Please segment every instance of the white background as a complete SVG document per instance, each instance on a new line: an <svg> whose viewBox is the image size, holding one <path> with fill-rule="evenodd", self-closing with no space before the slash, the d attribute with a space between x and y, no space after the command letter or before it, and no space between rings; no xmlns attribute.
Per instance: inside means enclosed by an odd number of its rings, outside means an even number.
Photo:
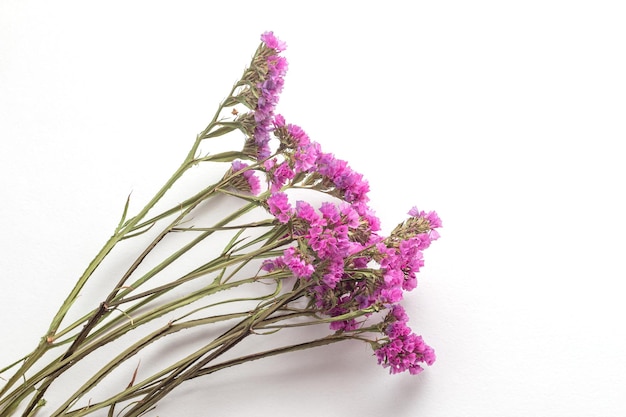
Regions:
<svg viewBox="0 0 626 417"><path fill-rule="evenodd" d="M270 29L287 42L290 67L278 111L369 179L371 203L389 231L413 205L438 212L443 220L442 238L428 250L418 289L406 300L412 327L436 349L438 361L418 377L387 374L362 345L348 343L257 362L194 382L195 388L165 402L151 416L319 416L617 416L626 416L626 332L623 282L625 249L624 154L626 95L626 11L621 1L278 2L274 1L193 2L125 1L89 2L0 0L0 311L1 323L0 361L3 365L34 346L67 292L114 227L127 194L143 202L171 175L257 48L260 33Z"/></svg>

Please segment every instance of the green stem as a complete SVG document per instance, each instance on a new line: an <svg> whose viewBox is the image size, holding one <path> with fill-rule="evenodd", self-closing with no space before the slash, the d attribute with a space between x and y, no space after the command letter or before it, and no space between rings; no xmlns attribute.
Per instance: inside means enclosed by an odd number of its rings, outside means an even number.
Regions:
<svg viewBox="0 0 626 417"><path fill-rule="evenodd" d="M187 329L202 325L211 324L244 316L248 316L250 312L243 312L217 316L180 323L170 323L146 336L125 350L114 358L105 366L95 374L86 382L55 411L51 416L59 416L73 404L101 381L122 363L134 356L147 346L168 335ZM96 410L90 407L92 412Z"/></svg>
<svg viewBox="0 0 626 417"><path fill-rule="evenodd" d="M235 336L227 342L223 344L214 352L203 358L199 357L190 361L184 366L172 373L155 387L136 405L127 413L128 417L140 415L183 382L192 376L206 365L231 349L249 335L253 333L253 329L276 312L291 302L303 296L306 292L306 287L302 287L277 298L265 307L257 308L257 313L250 318L245 320L226 333L228 334L235 330Z"/></svg>
<svg viewBox="0 0 626 417"><path fill-rule="evenodd" d="M136 216L124 222L128 206L128 200L125 207L122 220L113 234L89 264L72 289L53 318L45 335L34 350L24 359L22 364L6 383L0 391L0 399L16 384L18 380L24 377L27 371L41 359L47 351L56 346L53 341L58 337L58 331L64 319L87 282L102 262L119 242L128 237L139 229L152 224L163 217L158 216L146 222L140 223L181 176L192 166L197 162L195 156L201 141L227 133L239 127L236 123L230 127L217 121L224 108L239 102L233 95L238 87L244 85L245 81L239 81L232 88L226 100L220 104L212 120L207 126L197 137L186 158L180 166L155 195ZM116 287L98 309L94 310L90 316L85 327L73 340L71 345L62 357L61 361L70 357L87 338L90 332L109 311L108 303L117 295L125 281L144 258L140 256L138 260L120 280L121 284ZM58 369L40 387L25 411L24 415L34 414L41 405L44 393L51 382L58 374ZM0 413L16 406L14 394L0 400ZM225 161L241 154L236 152L201 158L204 161ZM197 203L193 198L187 202L192 209ZM22 384L22 388L27 391L31 391L32 387ZM253 61L262 49L260 46L253 58ZM166 212L165 217L172 213ZM10 405L5 406L8 400ZM24 399L20 393L19 398ZM148 252L153 248L147 248Z"/></svg>
<svg viewBox="0 0 626 417"><path fill-rule="evenodd" d="M158 202L174 184L194 163L194 158L201 140L201 134L196 140L184 161L175 172L155 195L136 216L124 223L122 227L114 233L90 263L64 301L61 307L53 319L45 336L40 343L0 392L0 396L4 395L17 381L30 368L49 350L51 344L56 337L57 330L82 289L94 272L113 248L120 241L129 233L135 230L137 225ZM82 331L75 339L64 356L69 357L76 349L100 319L107 311L107 305L105 301L88 322ZM32 400L27 408L26 415L37 408L44 395L49 383L44 383ZM147 248L144 255L128 270L132 273L144 257L169 230L165 230L156 240L151 247ZM112 299L130 274L127 273L106 300ZM210 130L222 109L221 105L213 121L204 131ZM203 200L198 200L185 210L189 211ZM54 379L58 374L50 376ZM218 187L214 186L213 191Z"/></svg>
<svg viewBox="0 0 626 417"><path fill-rule="evenodd" d="M178 250L171 255L152 269L139 279L132 283L129 288L119 292L116 296L111 298L108 303L111 306L115 306L120 304L131 297L122 298L132 291L137 289L147 281L153 277L202 241L213 234L215 231L206 231ZM215 227L223 226L235 219L250 211L257 206L255 203L250 203L227 216L215 225ZM210 262L220 262L219 258ZM135 299L139 297L134 296L131 298Z"/></svg>
<svg viewBox="0 0 626 417"><path fill-rule="evenodd" d="M191 273L172 282L160 286L139 294L122 299L114 303L110 304L111 307L121 305L121 304L143 298L150 295L157 294L161 295L165 292L177 287L184 283L206 275L223 269L241 262L253 259L261 255L270 250L283 246L289 242L279 241L268 247L264 247L254 251L242 255L234 256L216 263L215 262L211 262Z"/></svg>
<svg viewBox="0 0 626 417"><path fill-rule="evenodd" d="M193 379L202 376L211 374L220 370L244 363L285 353L298 351L326 345L346 340L353 339L350 335L338 333L311 341L282 347L268 350L226 361L212 366L199 369L196 373L187 379Z"/></svg>
<svg viewBox="0 0 626 417"><path fill-rule="evenodd" d="M327 345L355 338L347 334L334 334L322 338L311 341L272 349L248 355L233 359L211 366L198 369L194 374L189 376L187 380L194 379L198 377L208 375L227 368L260 359L274 356L285 353L294 352ZM90 412L116 404L131 400L141 396L147 394L148 390L147 388L126 390L115 397L108 400L100 404L95 404L90 407L88 411ZM65 415L67 417L77 417L87 415L82 409L78 411L70 412ZM131 417L131 415L125 414L124 417Z"/></svg>
<svg viewBox="0 0 626 417"><path fill-rule="evenodd" d="M120 327L109 333L100 335L98 331L85 340L84 346L78 350L74 352L72 356L67 358L62 357L50 363L49 365L27 380L22 384L23 390L12 393L12 397L23 399L22 393L30 387L33 387L43 380L52 379L76 364L83 359L96 350L119 338L128 332L165 314L169 313L215 293L236 287L244 284L257 282L258 278L256 276L226 284L214 284L166 304L161 305L154 309L149 311ZM277 294L275 292L261 299L266 299ZM280 275L276 274L272 278L280 279ZM49 386L44 380L43 386ZM183 316L171 322L182 319Z"/></svg>
<svg viewBox="0 0 626 417"><path fill-rule="evenodd" d="M253 252L230 258L225 261L221 257L216 259L215 265L206 266L172 283L159 287L147 292L123 299L116 303L111 303L107 308L103 302L89 321L86 327L88 331L80 334L86 335L96 324L98 319L109 313L112 308L123 302L129 302L137 299L156 298L179 285L190 280L216 271L239 262L244 262L289 242L276 242L269 247L263 247ZM218 283L202 290L165 305L162 305L157 309L138 318L134 319L134 323L130 326L126 326L120 329L112 336L107 339L98 338L100 333L108 327L112 327L115 323L126 318L120 317L108 322L105 328L98 330L92 337L84 336L79 343L88 343L93 347L90 351L103 346L131 329L190 303L215 292L238 286L245 282L256 282L257 276L246 280L240 280L233 283L226 284L226 282ZM66 370L65 364L52 368L48 367L43 370L43 375L58 376L58 372ZM61 360L72 357L72 362L76 363L83 358L84 354L74 354L79 345L75 342L75 347L70 354L66 353ZM245 212L255 205L251 204L230 215L220 223L227 223ZM32 386L40 380L41 372L29 379L28 385ZM131 308L128 313L146 303L142 302Z"/></svg>
<svg viewBox="0 0 626 417"><path fill-rule="evenodd" d="M170 373L181 367L186 365L189 361L196 357L205 355L208 352L215 349L222 344L227 342L229 339L237 336L237 334L227 334L218 338L211 343L207 345L185 358L175 363L133 386L128 388L121 394L119 394L97 404L93 404L87 408L63 414L56 414L52 416L61 415L77 417L86 415L92 412L118 403L123 396L129 396L133 397L135 392L139 391L142 387L147 386L163 378ZM62 413L64 410L56 410Z"/></svg>

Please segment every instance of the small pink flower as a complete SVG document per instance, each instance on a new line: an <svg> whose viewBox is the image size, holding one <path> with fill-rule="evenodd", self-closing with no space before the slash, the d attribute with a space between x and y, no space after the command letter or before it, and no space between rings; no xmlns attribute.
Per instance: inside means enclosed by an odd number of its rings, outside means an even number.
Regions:
<svg viewBox="0 0 626 417"><path fill-rule="evenodd" d="M302 278L308 278L312 275L315 267L302 258L301 254L295 248L291 247L285 250L283 256L283 261L289 268L293 273L295 277Z"/></svg>
<svg viewBox="0 0 626 417"><path fill-rule="evenodd" d="M423 369L420 363L425 363L430 366L435 362L436 358L434 350L429 346L425 344L421 336L414 334L406 324L406 316L403 310L398 311L394 308L391 312L388 317L395 319L387 328L385 332L389 339L387 343L379 347L375 352L379 363L384 367L389 368L390 373L394 374L407 371L411 374L419 374Z"/></svg>
<svg viewBox="0 0 626 417"><path fill-rule="evenodd" d="M279 191L289 180L293 179L295 175L289 164L286 161L274 167L273 172L271 191Z"/></svg>
<svg viewBox="0 0 626 417"><path fill-rule="evenodd" d="M282 223L287 223L291 218L293 214L293 210L288 200L288 196L284 193L280 192L271 195L267 200L268 206L271 214L272 214Z"/></svg>
<svg viewBox="0 0 626 417"><path fill-rule="evenodd" d="M274 118L273 123L276 129L277 128L284 127L285 125L285 120L283 116L279 114L278 114L274 116Z"/></svg>
<svg viewBox="0 0 626 417"><path fill-rule="evenodd" d="M241 188L248 191L254 195L258 195L261 189L260 180L255 174L255 170L245 170L241 174L247 183L242 184ZM241 161L236 160L232 162L231 168L234 173L238 172L248 167L248 164Z"/></svg>
<svg viewBox="0 0 626 417"><path fill-rule="evenodd" d="M261 35L261 41L265 43L268 47L274 49L279 52L286 50L286 43L280 40L274 35L272 31L267 31Z"/></svg>

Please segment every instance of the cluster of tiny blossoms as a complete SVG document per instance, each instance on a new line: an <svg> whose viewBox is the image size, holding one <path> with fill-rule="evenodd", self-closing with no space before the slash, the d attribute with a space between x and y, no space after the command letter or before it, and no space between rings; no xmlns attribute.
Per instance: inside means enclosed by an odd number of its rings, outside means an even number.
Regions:
<svg viewBox="0 0 626 417"><path fill-rule="evenodd" d="M256 84L259 90L255 113L254 144L258 150L254 168L241 161L233 162L231 172L241 173L241 179L231 183L238 189L259 195L261 189L256 172L265 177L268 186L262 204L275 218L278 223L288 225L294 244L285 249L282 256L264 261L264 271L288 270L306 286L312 309L318 314L333 319L329 327L336 332L376 331L383 336L373 343L378 362L394 373L406 371L415 374L422 370L421 363L431 365L435 359L434 351L407 327L408 318L399 303L407 292L417 287L416 274L423 265L423 251L440 236L436 231L442 224L436 213L420 211L414 207L408 212L409 218L394 229L388 237L380 236L380 221L368 204L369 185L362 175L354 171L347 162L322 151L319 144L311 140L301 127L286 123L284 118L274 112L287 66L286 60L278 55L286 46L269 32L262 35L264 49L262 78ZM289 188L310 189L333 197L316 208L302 200L292 202L286 192ZM389 313L374 327L366 325L366 318L386 309ZM271 154L269 144L272 137L278 139L277 151Z"/></svg>
<svg viewBox="0 0 626 417"><path fill-rule="evenodd" d="M420 363L425 363L430 366L434 363L436 357L433 349L429 346L425 344L422 337L413 333L407 325L408 317L403 307L396 304L391 308L387 318L389 323L384 329L384 333L389 337L389 342L379 347L375 352L378 359L379 364L389 367L391 373L396 373L407 371L412 374L419 374L423 369Z"/></svg>
<svg viewBox="0 0 626 417"><path fill-rule="evenodd" d="M254 142L257 147L257 155L259 159L264 159L270 155L269 143L274 111L284 84L284 76L287 70L287 60L278 54L286 49L285 43L277 39L272 32L267 32L262 35L261 39L266 46L269 52L262 62L260 66L263 70L264 78L258 82L256 86L258 90L257 104L254 112L255 126L253 138Z"/></svg>

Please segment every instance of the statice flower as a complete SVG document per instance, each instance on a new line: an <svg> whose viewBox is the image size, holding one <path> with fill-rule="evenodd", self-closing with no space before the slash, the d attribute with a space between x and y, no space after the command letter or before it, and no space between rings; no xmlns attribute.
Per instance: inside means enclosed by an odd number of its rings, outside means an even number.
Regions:
<svg viewBox="0 0 626 417"><path fill-rule="evenodd" d="M275 108L284 85L284 79L288 66L287 60L283 57L278 55L278 53L284 51L286 47L285 43L277 39L272 32L265 32L261 38L268 50L265 60L260 66L261 72L264 72L265 78L259 81L256 86L258 90L257 106L254 111L254 118L256 125L254 132L254 142L258 149L257 154L257 159L265 159L270 155L269 142Z"/></svg>
<svg viewBox="0 0 626 417"><path fill-rule="evenodd" d="M241 171L241 176L236 175L231 179L230 184L236 189L243 191L249 192L254 195L259 194L261 187L259 178L255 175L255 171L250 169L244 170L250 166L246 163L238 160L232 162L230 174L236 174Z"/></svg>
<svg viewBox="0 0 626 417"><path fill-rule="evenodd" d="M306 173L313 171L316 162L321 151L319 143L311 141L306 132L300 126L289 123L288 125L282 115L276 115L274 119L274 133L280 142L280 149L288 159L295 174Z"/></svg>
<svg viewBox="0 0 626 417"><path fill-rule="evenodd" d="M290 180L294 178L295 174L286 160L278 164L276 158L268 159L264 164L269 179L270 185L270 189L272 192L276 192L280 191L283 186Z"/></svg>
<svg viewBox="0 0 626 417"><path fill-rule="evenodd" d="M325 225L326 221L322 219L321 215L317 212L313 206L307 202L302 200L298 200L296 204L296 214L298 218L306 222L310 229L318 229L319 234L319 228Z"/></svg>
<svg viewBox="0 0 626 417"><path fill-rule="evenodd" d="M272 214L282 223L287 223L291 218L293 214L293 210L289 202L288 197L285 193L279 192L271 195L267 200L268 207L271 214Z"/></svg>
<svg viewBox="0 0 626 417"><path fill-rule="evenodd" d="M290 247L284 251L284 255L282 257L284 263L293 273L295 277L300 278L307 278L311 276L314 271L314 266L310 264L304 255L299 252L296 248Z"/></svg>
<svg viewBox="0 0 626 417"><path fill-rule="evenodd" d="M384 331L388 338L388 341L379 346L375 352L378 359L378 363L385 367L389 368L390 373L394 374L407 371L412 374L418 374L424 370L421 364L425 363L430 366L434 363L436 358L434 350L424 342L422 337L415 334L411 330L407 325L408 318L405 311L400 305L396 305L390 311L387 317L388 323Z"/></svg>
<svg viewBox="0 0 626 417"><path fill-rule="evenodd" d="M268 211L282 224L288 224L294 244L283 251L281 256L263 261L264 271L289 270L295 278L305 280L311 302L318 313L331 318L330 329L337 332L359 332L369 316L379 310L389 310L395 312L387 317L383 333L389 341L377 348L376 354L381 364L390 368L392 373L407 371L417 374L421 369L420 363L432 364L435 354L421 339L410 331L398 303L403 300L405 293L417 287L417 274L424 265L423 252L439 235L436 229L441 227L441 221L435 212L423 212L414 207L408 213L410 217L395 228L388 237L380 236L380 220L369 206L369 185L362 175L351 168L348 162L321 150L321 146L312 140L300 126L287 122L281 114L272 117L272 127L264 130L279 140L276 156L263 162L271 195L267 200ZM283 190L291 187L308 189L324 193L334 198L316 207L303 200L296 200L295 210Z"/></svg>
<svg viewBox="0 0 626 417"><path fill-rule="evenodd" d="M69 397L60 400L46 415L85 415L93 412L139 416L151 411L163 397L184 382L257 359L348 340L359 340L370 344L379 363L393 373L407 372L416 374L435 361L435 351L408 327L408 316L399 303L417 284L417 275L424 264L423 252L438 238L441 220L436 213L411 208L406 219L386 235L381 234L381 221L369 205L369 183L345 161L327 152L301 128L275 113L288 64L281 54L287 46L271 32L265 32L248 68L221 104L207 127L197 135L183 162L148 203L135 214L129 213L129 198L117 228L86 268L51 321L49 329L31 352L1 369L0 416L37 414L49 399L48 388L68 370L80 378L71 368L113 340L128 340L111 348L119 350L70 390ZM129 361L146 348L185 329L193 329L192 340L197 345L197 335L207 339L201 348L181 349L186 352L152 372L141 367L142 378L135 378L137 367L130 384L117 389L107 376L127 372ZM284 329L325 324L331 331L322 337L289 339L287 330L278 347L269 349L253 341L257 337L268 337ZM188 171L199 165L210 165L224 174L208 184L201 182L197 190L189 189L191 182L178 183ZM205 154L200 147L232 132L246 136L243 146L236 140L224 142L235 147ZM140 236L144 245L117 259L107 259L118 253L117 244ZM105 290L91 295L94 306L75 302L86 288ZM92 389L101 384L113 389L94 401ZM120 267L114 277L100 266L114 263ZM249 343L240 357L233 348L240 343ZM223 214L224 203L235 202L233 211ZM183 239L166 239L171 233L185 234ZM163 202L175 200L175 205L162 207ZM169 191L179 186L176 195ZM106 282L91 281L104 277Z"/></svg>
<svg viewBox="0 0 626 417"><path fill-rule="evenodd" d="M347 161L336 158L332 153L321 153L316 160L317 172L325 178L326 182L333 185L336 189L341 198L350 203L366 202L369 200L367 194L369 191L369 184L360 173L353 171L349 166Z"/></svg>
<svg viewBox="0 0 626 417"><path fill-rule="evenodd" d="M354 315L367 317L379 309L388 309L392 312L386 317L383 332L386 341L377 345L375 352L380 364L389 368L391 373L408 372L414 374L421 372L423 364L431 365L435 359L434 351L406 325L408 319L400 304L406 291L412 291L417 285L416 275L424 264L422 251L427 248L437 235L435 229L441 227L441 221L435 212L424 212L413 208L409 212L409 218L401 224L386 238L379 235L380 221L367 204L367 187L363 187L356 202L350 201L355 194L346 193L349 187L337 194L333 191L346 185L341 179L362 177L350 169L347 163L323 152L310 174L313 179L323 177L332 181L332 189L326 189L329 194L342 196L343 202L324 202L317 208L302 200L296 202L293 212L285 193L279 193L274 205L284 208L269 210L282 222L291 223L294 237L299 241L298 250L289 247L280 258L266 261L266 271L285 268L292 271L294 277L305 277L312 285L309 293L317 310L325 316L338 318L330 323L330 329L337 332L358 332L366 321L349 316ZM279 130L288 126L279 119Z"/></svg>
<svg viewBox="0 0 626 417"><path fill-rule="evenodd" d="M270 48L274 49L278 52L283 52L286 48L286 43L277 38L272 31L265 31L261 36L261 40Z"/></svg>

